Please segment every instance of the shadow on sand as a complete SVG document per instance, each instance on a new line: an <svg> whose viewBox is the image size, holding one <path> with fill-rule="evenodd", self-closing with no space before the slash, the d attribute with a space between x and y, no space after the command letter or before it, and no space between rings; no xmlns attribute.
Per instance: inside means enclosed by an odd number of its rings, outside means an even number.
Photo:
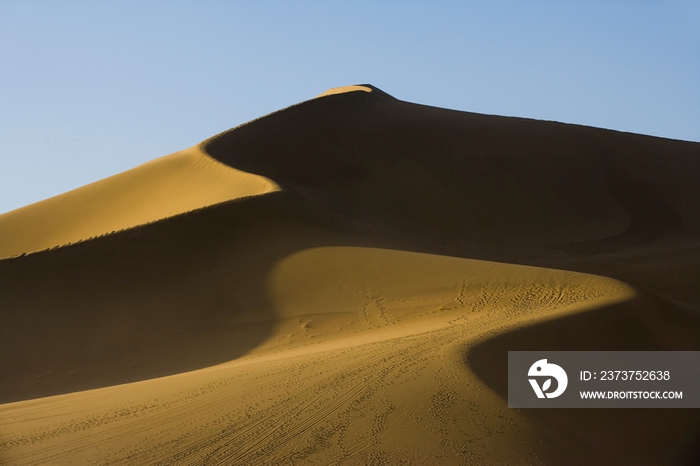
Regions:
<svg viewBox="0 0 700 466"><path fill-rule="evenodd" d="M629 351L644 350L675 351L700 349L700 325L694 317L670 304L647 296L641 295L630 301L550 321L506 333L480 343L465 354L465 362L483 381L501 397L507 398L507 351L557 350L562 351ZM700 465L700 412L695 409L520 409L521 414L525 415L542 438L555 439L549 446L555 464Z"/></svg>
<svg viewBox="0 0 700 466"><path fill-rule="evenodd" d="M257 346L269 336L275 324L274 310L266 294L265 286L268 273L278 260L299 250L340 242L342 228L285 192L266 195L222 204L78 244L0 262L0 379L0 403L23 400L125 383L197 369L236 359Z"/></svg>

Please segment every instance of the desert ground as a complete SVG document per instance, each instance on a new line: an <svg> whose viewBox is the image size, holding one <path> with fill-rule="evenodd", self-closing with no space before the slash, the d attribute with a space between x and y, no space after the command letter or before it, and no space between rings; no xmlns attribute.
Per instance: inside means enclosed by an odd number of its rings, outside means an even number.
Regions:
<svg viewBox="0 0 700 466"><path fill-rule="evenodd" d="M574 125L455 111L401 101L370 85L341 87L226 131L197 145L67 193L0 215L0 465L395 465L688 465L700 463L700 411L689 409L512 409L506 404L508 350L700 350L700 144Z"/></svg>

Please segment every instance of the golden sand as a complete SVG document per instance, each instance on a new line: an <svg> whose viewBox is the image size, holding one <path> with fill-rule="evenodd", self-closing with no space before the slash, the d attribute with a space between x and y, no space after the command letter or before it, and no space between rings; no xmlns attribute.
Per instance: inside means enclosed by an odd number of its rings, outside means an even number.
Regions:
<svg viewBox="0 0 700 466"><path fill-rule="evenodd" d="M451 462L467 449L473 461L521 463L542 453L525 416L505 408L503 401L463 365L463 356L480 339L545 319L598 308L633 298L632 288L614 280L577 273L388 250L342 247L304 250L280 261L270 275L268 286L276 307L274 332L260 346L234 362L170 377L6 405L0 411L4 423L13 425L2 439L13 447L7 452L13 461L26 464L48 460L90 463L122 460L128 455L138 463L209 460L215 464L283 464L293 457L310 464L344 461L353 464L369 464L378 453L389 462L409 461L416 464Z"/></svg>
<svg viewBox="0 0 700 466"><path fill-rule="evenodd" d="M0 258L38 251L77 242L159 220L218 203L238 198L263 194L278 189L274 183L262 177L243 172L220 163L205 154L197 146L156 159L130 170L49 199L0 215Z"/></svg>
<svg viewBox="0 0 700 466"><path fill-rule="evenodd" d="M344 86L340 87L332 88L318 95L316 98L332 95L345 93L359 91L368 92L372 92L371 88L364 86L352 85L354 86Z"/></svg>
<svg viewBox="0 0 700 466"><path fill-rule="evenodd" d="M347 86L236 128L191 148L68 193L0 216L0 257L39 252L0 260L0 464L383 464L634 465L695 464L700 421L696 410L510 410L505 399L508 350L700 350L700 225L699 144L555 123L463 113L401 102L370 86Z"/></svg>

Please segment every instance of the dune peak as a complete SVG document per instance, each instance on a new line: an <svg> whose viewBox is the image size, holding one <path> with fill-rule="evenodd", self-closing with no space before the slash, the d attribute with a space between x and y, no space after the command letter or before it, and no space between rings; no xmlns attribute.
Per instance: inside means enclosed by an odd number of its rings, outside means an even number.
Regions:
<svg viewBox="0 0 700 466"><path fill-rule="evenodd" d="M351 85L331 88L315 97L318 98L333 95L359 91L361 92L376 93L388 96L390 95L373 86L368 84L358 84L356 85Z"/></svg>

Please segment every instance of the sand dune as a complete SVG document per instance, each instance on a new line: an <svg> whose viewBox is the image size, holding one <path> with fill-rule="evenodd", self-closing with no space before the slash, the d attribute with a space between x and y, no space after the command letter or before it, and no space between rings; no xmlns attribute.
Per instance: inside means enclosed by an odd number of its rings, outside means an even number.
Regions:
<svg viewBox="0 0 700 466"><path fill-rule="evenodd" d="M331 95L344 93L349 92L361 91L366 92L371 92L373 91L372 87L368 86L341 86L343 87L332 88L318 95L317 97L323 97Z"/></svg>
<svg viewBox="0 0 700 466"><path fill-rule="evenodd" d="M0 258L38 251L68 244L144 224L203 207L237 198L262 194L277 189L274 183L261 177L239 171L215 161L205 154L197 146L152 161L130 170L55 197L0 215Z"/></svg>
<svg viewBox="0 0 700 466"><path fill-rule="evenodd" d="M406 103L377 90L370 92L345 92L311 100L217 135L202 144L207 153L230 166L273 179L286 189L296 191L363 226L395 236L398 231L413 243L425 242L428 250L438 241L454 243L457 254L477 242L493 247L494 238L522 247L584 243L583 250L600 252L620 238L622 246L683 230L696 235L700 229L696 206L700 191L696 176L700 168L700 151L698 144L550 122L472 114Z"/></svg>
<svg viewBox="0 0 700 466"><path fill-rule="evenodd" d="M0 462L6 464L696 464L700 457L700 416L693 410L514 410L505 401L507 351L534 349L603 350L700 350L700 205L700 144L570 125L458 112L402 102L370 85L331 89L317 97L232 129L189 149L70 193L0 216L0 248L4 256L64 246L0 262Z"/></svg>
<svg viewBox="0 0 700 466"><path fill-rule="evenodd" d="M284 259L270 272L267 284L276 320L264 342L236 361L200 371L128 385L53 398L58 404L44 405L41 400L5 405L4 419L17 418L5 442L14 446L11 457L20 462L73 459L90 463L99 458L106 463L123 461L126 450L137 463L155 461L172 462L175 457L185 462L207 459L220 464L283 463L291 458L310 463L345 459L356 464L371 463L374 458L421 463L453 461L472 445L471 458L482 461L523 460L538 451L517 438L517 449L504 438L496 449L483 439L500 428L507 436L515 433L508 416L475 426L481 416L497 414L496 397L461 363L461 354L477 340L509 328L630 299L635 293L622 283L600 277L560 271L380 249L341 247L305 249ZM84 414L86 400L92 407Z"/></svg>

